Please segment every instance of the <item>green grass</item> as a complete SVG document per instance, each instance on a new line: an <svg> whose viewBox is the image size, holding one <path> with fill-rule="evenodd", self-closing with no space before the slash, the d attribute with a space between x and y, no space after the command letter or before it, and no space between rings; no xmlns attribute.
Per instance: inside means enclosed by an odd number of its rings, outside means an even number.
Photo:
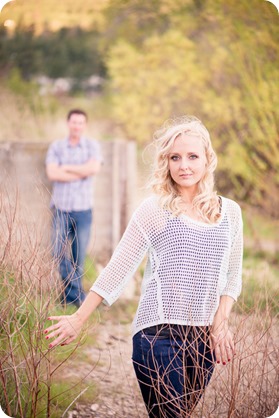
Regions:
<svg viewBox="0 0 279 418"><path fill-rule="evenodd" d="M254 309L264 312L264 311L269 310L272 315L277 315L279 312L279 264L273 259L273 255L268 255L275 262L271 263L267 256L261 253L253 257L249 252L245 254L243 265L243 288L237 304L237 310L239 311L248 313Z"/></svg>
<svg viewBox="0 0 279 418"><path fill-rule="evenodd" d="M98 274L95 262L94 261L91 257L87 256L85 260L84 273L83 283L84 285L85 291L87 291L88 292L90 288L93 284L98 275Z"/></svg>
<svg viewBox="0 0 279 418"><path fill-rule="evenodd" d="M80 403L89 403L97 392L97 386L92 380L83 375L83 371L92 360L89 354L89 347L94 347L98 340L98 330L97 323L109 321L122 324L131 323L135 314L139 298L138 290L136 297L131 301L119 300L109 308L102 305L92 316L88 329L81 337L78 347L74 344L64 347L58 347L52 350L48 351L49 342L45 340L42 331L50 323L45 319L50 315L73 314L77 309L73 306L61 307L55 299L55 291L53 295L47 294L40 300L33 291L33 299L25 299L24 292L11 273L5 275L4 284L4 272L0 277L3 291L0 296L0 318L5 321L5 329L1 327L0 337L1 359L9 353L9 342L5 330L14 334L11 340L14 349L15 363L23 365L31 352L35 353L41 364L38 370L38 384L39 394L36 417L40 418L46 416L47 400L47 387L49 383L48 364L53 369L58 368L51 376L51 399L49 405L51 418L59 418L77 396ZM270 252L249 246L245 248L243 268L243 290L236 306L236 312L242 314L249 314L255 310L264 314L268 311L274 318L279 312L279 266L278 253ZM253 226L265 239L276 240L276 222L259 217L255 217ZM29 410L26 416L30 415L30 383L26 376L25 367L17 369L20 383L20 395L22 399L22 404ZM88 291L98 275L95 261L87 256L85 266L84 288ZM15 385L13 370L11 367L6 373L6 387L13 412L16 408ZM252 232L249 228L250 223L245 221L245 233L251 237ZM143 271L143 265L139 267L138 282L140 284ZM2 408L5 408L5 399L1 390L0 401ZM50 301L49 306L42 305L46 298ZM2 364L7 368L9 359ZM11 300L13 305L9 304L6 300ZM85 391L79 398L79 393ZM29 349L32 343L33 350ZM248 216L246 211L244 217Z"/></svg>
<svg viewBox="0 0 279 418"><path fill-rule="evenodd" d="M138 303L138 299L129 301L120 299L109 308L101 306L101 319L104 324L108 319L115 324L131 324L132 321L136 312L137 307Z"/></svg>
<svg viewBox="0 0 279 418"><path fill-rule="evenodd" d="M75 344L48 350L49 341L45 340L43 331L50 323L46 318L51 315L68 315L77 311L74 306L63 307L57 303L56 292L51 294L52 290L38 295L28 282L18 282L12 273L7 274L1 273L0 282L4 290L0 296L0 344L1 358L0 403L5 412L10 410L11 416L27 416L46 417L47 404L52 418L60 418L62 414L69 405L77 397L79 402L87 402L90 395L91 399L96 390L94 383L82 372L90 362L89 355L86 355L86 349L96 343L96 333L83 333L77 348ZM51 378L50 402L48 400L48 386ZM98 312L92 318L93 325L97 322ZM80 398L79 394L88 387L88 393L84 392ZM18 412L18 405L21 404L22 412ZM17 385L21 395L17 396ZM74 374L74 378L64 377ZM37 396L37 402L34 407L34 400ZM91 274L94 269L91 265ZM6 401L8 396L8 405Z"/></svg>
<svg viewBox="0 0 279 418"><path fill-rule="evenodd" d="M271 241L278 242L279 226L279 220L274 219L266 216L267 215L262 214L254 209L250 208L246 208L242 210L243 215L244 229L244 234L247 239L259 239L260 241L267 240Z"/></svg>
<svg viewBox="0 0 279 418"><path fill-rule="evenodd" d="M50 392L50 418L61 418L66 409L70 406L75 399L79 402L83 403L87 403L95 397L97 392L96 387L92 382L89 384L84 383L80 384L79 379L66 379L60 378L51 383ZM45 399L47 396L47 390L45 385L41 385L40 389L41 395L38 405L36 417L39 418L45 418L47 410L46 405ZM70 409L74 407L71 405Z"/></svg>

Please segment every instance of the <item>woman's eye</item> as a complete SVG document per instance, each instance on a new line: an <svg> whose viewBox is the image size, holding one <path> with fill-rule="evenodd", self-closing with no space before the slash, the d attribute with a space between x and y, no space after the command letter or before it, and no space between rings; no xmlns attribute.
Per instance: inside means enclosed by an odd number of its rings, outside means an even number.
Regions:
<svg viewBox="0 0 279 418"><path fill-rule="evenodd" d="M175 155L173 156L171 156L171 160L174 161L178 161L179 157Z"/></svg>
<svg viewBox="0 0 279 418"><path fill-rule="evenodd" d="M197 155L193 154L188 157L191 159L196 159L199 157Z"/></svg>

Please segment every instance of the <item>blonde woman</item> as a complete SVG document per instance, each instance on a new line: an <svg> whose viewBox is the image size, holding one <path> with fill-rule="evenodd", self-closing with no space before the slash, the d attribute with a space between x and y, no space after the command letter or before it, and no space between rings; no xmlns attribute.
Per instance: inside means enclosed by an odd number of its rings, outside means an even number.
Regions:
<svg viewBox="0 0 279 418"><path fill-rule="evenodd" d="M153 195L145 200L134 213L125 232L110 261L92 287L88 296L76 313L70 316L51 317L56 323L46 330L47 338L55 338L50 347L70 343L76 338L86 320L102 301L110 305L117 299L147 253L148 257L141 288L141 295L136 315L133 322L133 364L149 417L156 418L190 417L212 375L216 362L225 365L232 359L235 350L233 338L228 322L231 309L241 290L242 248L242 221L240 206L232 200L217 195L214 189L214 172L217 160L211 144L209 133L200 120L192 116L187 116L174 121L156 133L154 142L156 153L152 181Z"/></svg>

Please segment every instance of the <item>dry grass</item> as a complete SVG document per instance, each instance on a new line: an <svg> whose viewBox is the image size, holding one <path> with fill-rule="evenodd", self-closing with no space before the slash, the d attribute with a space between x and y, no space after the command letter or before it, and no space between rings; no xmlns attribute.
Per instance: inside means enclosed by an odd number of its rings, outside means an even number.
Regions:
<svg viewBox="0 0 279 418"><path fill-rule="evenodd" d="M0 85L1 89L0 104L1 109L0 118L0 124L1 128L0 137L0 142L8 143L17 142L21 143L52 142L53 140L62 139L66 136L67 132L66 116L69 109L74 108L82 108L88 113L89 117L87 130L86 134L91 138L95 138L99 140L108 139L113 139L116 137L122 137L122 134L116 130L114 124L104 117L108 112L103 102L102 97L97 96L93 98L64 96L66 97L45 96L40 97L36 89L32 90L32 86L26 83L22 93L18 88L18 93L14 94L5 86L5 82L0 78Z"/></svg>
<svg viewBox="0 0 279 418"><path fill-rule="evenodd" d="M61 356L61 350L50 350L43 336L49 313L60 314L64 312L57 304L61 290L56 277L56 263L51 259L51 247L46 245L49 226L47 222L40 222L36 219L32 218L27 209L19 205L20 197L16 189L10 184L1 185L0 202L0 233L2 243L0 253L0 281L1 285L0 310L0 403L3 410L11 417L61 417L74 400L79 398L88 388L83 377L72 382L64 382L61 378L61 371L67 360L72 359L77 349L83 342L83 334L74 345L63 351Z"/></svg>
<svg viewBox="0 0 279 418"><path fill-rule="evenodd" d="M233 327L235 334L237 353L230 365L216 367L213 378L205 393L204 397L193 417L202 417L211 418L216 417L227 418L231 417L238 418L265 418L273 415L278 406L279 396L279 357L278 344L279 340L278 329L278 320L270 315L268 310L264 312L255 310L249 315L236 315L233 319Z"/></svg>
<svg viewBox="0 0 279 418"><path fill-rule="evenodd" d="M27 222L29 213L19 205L20 197L15 188L6 184L1 186L0 201L0 234L2 242L0 253L0 280L2 289L0 299L0 351L0 403L3 410L11 417L56 417L67 416L67 411L88 389L92 392L92 388L83 376L73 382L62 383L59 379L64 366L69 360L74 361L75 355L83 341L83 337L76 343L65 349L49 350L42 335L49 312L60 312L56 304L60 292L56 276L56 265L50 257L51 249L46 243L49 225L35 219ZM273 414L278 406L279 378L278 362L279 358L278 345L278 318L274 288L264 286L261 293L257 288L257 298L250 307L245 306L245 299L240 301L237 312L231 319L237 345L237 353L231 364L225 367L216 366L212 379L201 400L191 416L195 418L264 418ZM252 270L247 268L244 274L248 277ZM270 274L270 269L265 269L266 274ZM270 299L274 302L271 308ZM267 303L261 303L264 298Z"/></svg>
<svg viewBox="0 0 279 418"><path fill-rule="evenodd" d="M273 415L278 406L279 394L279 355L278 344L279 340L278 321L268 310L264 311L255 310L249 315L235 314L232 319L232 328L234 332L237 352L232 361L225 366L216 364L212 378L201 399L197 405L199 395L197 383L205 378L206 374L201 368L201 358L193 341L181 333L177 351L170 347L169 365L173 366L186 386L189 362L195 365L196 375L192 382L187 384L188 399L185 404L185 397L179 393L170 380L170 369L157 365L156 348L155 348L157 336L148 338L150 345L150 352L147 360L149 367L141 367L142 373L150 379L156 394L156 403L159 410L151 417L166 418L174 417L187 418L265 418ZM179 366L176 357L185 358L183 367Z"/></svg>

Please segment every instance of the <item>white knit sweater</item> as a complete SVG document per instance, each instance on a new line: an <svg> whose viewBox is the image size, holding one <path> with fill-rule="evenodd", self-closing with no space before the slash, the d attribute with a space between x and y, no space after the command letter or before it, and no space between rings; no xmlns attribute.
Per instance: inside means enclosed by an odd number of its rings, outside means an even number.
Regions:
<svg viewBox="0 0 279 418"><path fill-rule="evenodd" d="M136 315L133 322L133 334L147 327L164 323L187 325L210 325L217 309L221 295L228 295L236 300L241 290L242 258L243 247L241 210L238 204L229 199L222 197L221 217L217 223L209 224L194 220L184 215L173 217L170 212L161 208L158 203L158 197L153 196L146 199L134 213L120 242L115 250L111 259L94 284L91 289L104 298L104 302L110 305L118 298L125 286L132 277L147 252L148 257L141 288L141 295Z"/></svg>

